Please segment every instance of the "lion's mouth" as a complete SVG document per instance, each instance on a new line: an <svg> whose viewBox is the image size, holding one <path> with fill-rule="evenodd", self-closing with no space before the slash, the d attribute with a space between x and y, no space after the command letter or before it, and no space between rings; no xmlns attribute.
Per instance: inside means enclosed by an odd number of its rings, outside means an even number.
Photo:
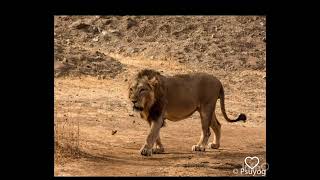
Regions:
<svg viewBox="0 0 320 180"><path fill-rule="evenodd" d="M143 111L143 108L141 107L133 106L133 110L136 111Z"/></svg>

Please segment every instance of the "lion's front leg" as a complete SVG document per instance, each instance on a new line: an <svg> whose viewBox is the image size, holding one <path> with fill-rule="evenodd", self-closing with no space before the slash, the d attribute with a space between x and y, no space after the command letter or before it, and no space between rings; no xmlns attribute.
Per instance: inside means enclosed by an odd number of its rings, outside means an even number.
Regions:
<svg viewBox="0 0 320 180"><path fill-rule="evenodd" d="M140 150L140 154L146 156L151 156L152 154L152 148L150 148L146 143L145 146L144 144Z"/></svg>
<svg viewBox="0 0 320 180"><path fill-rule="evenodd" d="M151 156L152 154L152 148L157 139L158 139L161 126L162 126L162 118L157 119L159 120L151 121L151 128L149 133L146 139L146 141L145 143L140 150L141 155L147 156Z"/></svg>
<svg viewBox="0 0 320 180"><path fill-rule="evenodd" d="M161 142L160 135L160 133L158 137L156 140L155 146L152 150L152 153L155 154L159 154L164 152L164 148Z"/></svg>

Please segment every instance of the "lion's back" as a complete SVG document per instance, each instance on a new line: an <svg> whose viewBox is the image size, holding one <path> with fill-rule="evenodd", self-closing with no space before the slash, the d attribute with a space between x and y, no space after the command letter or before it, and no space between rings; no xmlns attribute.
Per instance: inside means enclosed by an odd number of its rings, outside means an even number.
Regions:
<svg viewBox="0 0 320 180"><path fill-rule="evenodd" d="M204 87L208 85L214 85L221 84L221 83L215 76L205 73L192 73L190 74L181 74L169 77L168 80L172 82L172 83L176 85L185 86Z"/></svg>
<svg viewBox="0 0 320 180"><path fill-rule="evenodd" d="M212 96L216 96L219 92L221 86L222 86L220 81L214 76L209 74L203 73L192 73L190 74L182 74L169 77L167 77L167 81L166 81L168 89L168 93L171 94L172 97L177 98L181 96L181 98L192 97L199 100L210 98Z"/></svg>

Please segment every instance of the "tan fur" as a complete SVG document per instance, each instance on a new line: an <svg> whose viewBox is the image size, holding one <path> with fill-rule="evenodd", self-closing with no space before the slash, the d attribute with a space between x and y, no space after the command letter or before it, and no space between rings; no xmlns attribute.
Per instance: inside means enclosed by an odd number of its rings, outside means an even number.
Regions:
<svg viewBox="0 0 320 180"><path fill-rule="evenodd" d="M152 70L146 69L139 72L131 82L129 86L129 99L134 102L134 106L140 113L141 117L149 123L150 127L150 131L143 146L140 151L141 154L148 156L154 153L160 153L164 151L163 145L161 144L160 137L160 128L163 127L165 120L177 121L188 118L190 116L196 111L200 112L202 129L200 139L197 145L192 146L192 151L205 151L210 134L211 135L209 127L211 127L215 136L214 142L209 144L209 148L219 148L220 144L221 130L221 125L218 121L215 114L215 108L217 100L220 99L221 109L225 119L230 122L235 122L241 120L245 121L247 117L243 114L240 114L237 119L232 120L228 118L225 111L224 98L224 91L221 83L218 79L211 75L203 73L199 73L170 76L162 76L159 72ZM154 149L151 148L155 145Z"/></svg>

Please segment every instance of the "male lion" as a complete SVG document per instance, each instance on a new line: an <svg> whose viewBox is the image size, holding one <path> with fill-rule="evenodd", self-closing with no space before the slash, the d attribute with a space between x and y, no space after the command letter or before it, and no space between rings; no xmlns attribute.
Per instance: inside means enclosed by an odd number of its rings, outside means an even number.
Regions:
<svg viewBox="0 0 320 180"><path fill-rule="evenodd" d="M155 70L145 69L140 71L129 84L129 99L132 101L134 110L140 112L141 118L145 119L149 124L151 128L145 143L140 150L141 155L149 156L153 153L160 153L164 152L164 149L160 139L160 129L164 124L164 120L178 121L190 117L196 110L200 113L202 129L202 133L198 144L192 146L192 151L205 151L205 147L211 134L209 127L213 129L215 135L214 142L209 144L209 148L217 149L220 145L220 133L221 125L218 121L215 114L215 108L217 99L220 99L221 106L221 110L225 119L230 122L234 122L242 120L246 120L245 114L240 114L237 119L232 120L228 118L225 110L224 97L224 91L221 82L215 77L211 75L203 73L198 73L170 76L164 76ZM155 143L155 148L152 147Z"/></svg>

